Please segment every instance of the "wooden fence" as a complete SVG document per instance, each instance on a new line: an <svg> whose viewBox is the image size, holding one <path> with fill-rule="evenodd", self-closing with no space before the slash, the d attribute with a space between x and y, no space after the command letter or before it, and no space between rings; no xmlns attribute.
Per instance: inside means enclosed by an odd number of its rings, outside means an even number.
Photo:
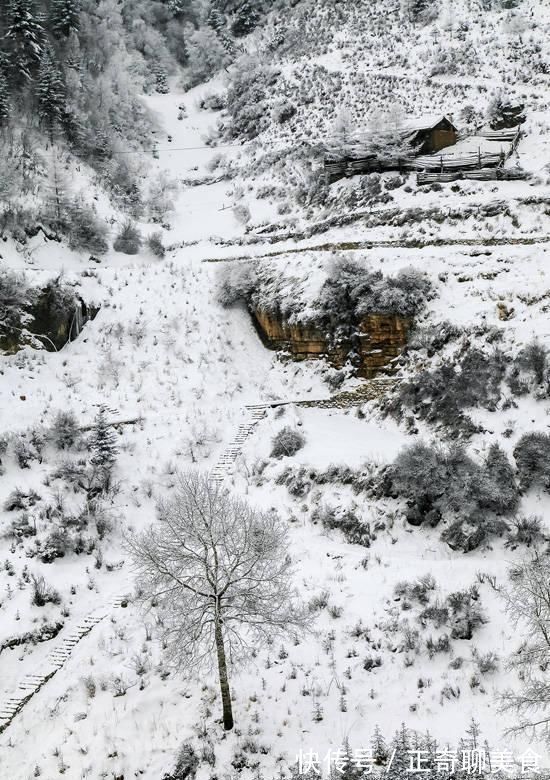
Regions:
<svg viewBox="0 0 550 780"><path fill-rule="evenodd" d="M416 171L418 184L430 183L434 181L447 182L462 178L485 180L499 178L491 170L501 169L504 163L517 147L521 132L519 127L496 131L488 130L480 132L479 136L487 140L507 144L498 152L483 152L480 146L477 151L459 156L454 154L424 155L417 157L392 157L382 158L371 156L362 158L326 159L324 165L324 172L327 182L331 183L345 177L376 172L394 171L405 172Z"/></svg>

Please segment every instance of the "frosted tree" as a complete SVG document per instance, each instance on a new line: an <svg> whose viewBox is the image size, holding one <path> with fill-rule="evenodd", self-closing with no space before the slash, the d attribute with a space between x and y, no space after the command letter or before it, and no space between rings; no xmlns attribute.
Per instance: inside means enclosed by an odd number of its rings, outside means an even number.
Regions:
<svg viewBox="0 0 550 780"><path fill-rule="evenodd" d="M57 154L53 150L49 171L46 196L45 201L45 215L48 221L49 226L58 233L64 233L68 227L71 204L69 193L69 186L63 174L61 165Z"/></svg>
<svg viewBox="0 0 550 780"><path fill-rule="evenodd" d="M350 113L347 109L343 109L338 115L329 133L326 145L326 150L329 155L334 157L341 158L352 156L357 146L356 130Z"/></svg>
<svg viewBox="0 0 550 780"><path fill-rule="evenodd" d="M371 743L372 754L374 762L377 766L383 766L387 763L388 757L388 749L387 744L379 726L380 725L376 725L372 738Z"/></svg>
<svg viewBox="0 0 550 780"><path fill-rule="evenodd" d="M5 37L10 56L10 62L17 79L30 80L34 75L42 54L45 34L44 29L35 14L33 0L9 0L7 15L8 20Z"/></svg>
<svg viewBox="0 0 550 780"><path fill-rule="evenodd" d="M101 490L105 490L109 487L113 468L115 464L118 451L116 440L116 434L112 426L107 420L107 412L106 407L102 405L99 409L94 421L92 432L89 443L89 448L92 454L90 461L95 470L98 485Z"/></svg>
<svg viewBox="0 0 550 780"><path fill-rule="evenodd" d="M229 64L231 57L213 29L208 26L192 33L187 42L188 54L189 80L191 87L210 78L214 73Z"/></svg>
<svg viewBox="0 0 550 780"><path fill-rule="evenodd" d="M8 82L3 72L0 69L0 127L5 126L8 122L10 114L10 98Z"/></svg>
<svg viewBox="0 0 550 780"><path fill-rule="evenodd" d="M229 678L229 667L244 660L264 642L295 631L303 626L303 613L295 603L286 527L274 513L261 512L198 472L178 473L176 490L173 498L159 502L157 524L129 538L128 545L134 559L141 593L146 603L153 599L163 611L164 638L170 655L177 667L191 674L217 665L225 730L231 729L234 723Z"/></svg>
<svg viewBox="0 0 550 780"><path fill-rule="evenodd" d="M65 104L65 89L59 68L54 58L52 51L48 48L43 52L38 73L36 92L38 104L38 115L42 124L51 134L57 124L62 120Z"/></svg>
<svg viewBox="0 0 550 780"><path fill-rule="evenodd" d="M515 628L520 628L523 642L510 659L509 666L518 673L521 683L520 690L508 690L501 698L501 711L515 713L519 720L516 726L509 729L509 733L526 733L533 736L538 732L550 742L550 684L546 671L550 666L550 557L545 554L537 554L530 559L521 562L509 571L510 584L501 590L507 612Z"/></svg>
<svg viewBox="0 0 550 780"><path fill-rule="evenodd" d="M257 25L260 19L260 14L255 4L249 0L244 0L236 12L234 20L230 30L234 36L239 37L247 35L253 31Z"/></svg>
<svg viewBox="0 0 550 780"><path fill-rule="evenodd" d="M67 38L71 32L79 30L80 20L80 4L79 0L51 0L50 5L49 25L51 31L56 38Z"/></svg>

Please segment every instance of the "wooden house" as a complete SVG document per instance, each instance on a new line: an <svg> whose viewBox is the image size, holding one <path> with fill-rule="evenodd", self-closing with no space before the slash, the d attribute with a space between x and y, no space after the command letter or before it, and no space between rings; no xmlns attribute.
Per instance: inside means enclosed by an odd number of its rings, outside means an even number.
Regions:
<svg viewBox="0 0 550 780"><path fill-rule="evenodd" d="M330 183L339 179L359 174L397 170L403 171L413 169L415 157L433 153L455 144L458 138L457 129L445 115L434 115L408 120L387 130L388 148L381 151L374 150L367 154L359 152L355 154L348 150L347 154L327 154L324 163L324 172L326 180ZM369 134L365 133L363 146L368 148Z"/></svg>
<svg viewBox="0 0 550 780"><path fill-rule="evenodd" d="M406 122L403 128L403 136L414 149L417 154L430 154L438 151L442 149L456 144L458 136L457 129L449 119L443 115L422 117Z"/></svg>

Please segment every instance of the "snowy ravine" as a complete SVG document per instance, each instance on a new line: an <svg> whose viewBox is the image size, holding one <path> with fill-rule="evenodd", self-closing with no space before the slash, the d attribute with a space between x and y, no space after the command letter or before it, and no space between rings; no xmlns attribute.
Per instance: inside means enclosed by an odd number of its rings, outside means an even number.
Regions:
<svg viewBox="0 0 550 780"><path fill-rule="evenodd" d="M62 667L27 703L0 736L0 777L16 780L39 777L159 779L173 768L179 746L188 738L216 760L215 767L203 760L197 780L235 776L235 758L251 740L257 746L240 776L254 779L256 762L266 780L288 770L300 748L325 754L347 740L356 748L368 747L376 724L389 740L403 721L418 732L428 731L443 744L457 745L474 717L491 749L508 748L518 755L530 745L523 736L514 743L502 735L510 721L496 716L495 694L509 683L505 662L519 640L490 581L505 582L508 566L518 555L497 542L492 549L459 554L440 541L437 529L412 529L392 506L355 498L348 486L328 485L305 498L293 496L276 479L283 464L270 461L265 471L257 467L269 458L272 437L285 424L301 428L307 443L290 464L320 470L336 463L359 469L366 462L389 463L410 439L404 426L384 417L369 402L343 410L289 405L259 418L227 477L226 484L262 508L275 507L289 523L292 556L297 564L296 584L305 602L326 592L325 603L311 613L311 631L299 642L264 648L232 677L237 729L224 735L220 723L216 674L190 679L167 668L156 611L144 615L130 597L127 607L113 609L76 644ZM0 640L34 630L46 621L64 623L56 638L0 651L0 702L8 699L20 680L42 668L52 650L86 618L133 589L132 569L123 545L124 532L147 525L155 519L155 499L170 492L176 469L192 466L212 469L250 417L247 406L328 398L324 363L290 363L264 348L244 308L223 309L217 302L218 266L203 260L241 252L217 245L216 238L237 239L244 233L231 208L239 195L226 181L181 189L163 241L172 248L162 260L142 252L133 258L111 251L98 263L38 236L22 254L9 242L2 247L2 262L39 281L63 272L85 300L100 305L100 312L75 341L56 354L28 349L0 360L0 432L12 434L35 425L50 425L56 411L72 409L82 426L90 426L100 404L106 404L110 421L119 422L118 492L105 508L110 528L93 552L65 556L47 564L25 554L33 540L17 546L7 532L0 534ZM422 324L499 325L497 302L515 307L503 343L512 352L535 335L547 340L546 247L499 248L484 258L466 249L390 250L356 256L392 272L408 264L421 265L437 287ZM389 628L399 609L394 586L430 574L437 599L477 583L486 620L472 640L456 639L450 655L406 652ZM164 128L155 165L179 179L204 170L217 150L201 148L213 114L196 109L200 88L183 95L172 93L146 99ZM525 397L516 409L480 414L487 431L473 438L471 450L479 454L506 428L513 428L507 451L524 431L548 429L548 406ZM383 516L385 525L370 548L346 542L341 534L311 521L313 505L358 501L362 518L374 526ZM22 471L10 455L0 482L0 507L17 486L53 501L60 487L50 475L63 456L48 443L41 458ZM332 253L280 256L281 273L308 278ZM43 577L60 594L60 604L32 605L23 570ZM532 491L524 509L543 516L547 532L548 495ZM480 677L476 657L492 652L499 656L498 668ZM12 515L2 510L0 523L7 528ZM345 231L333 231L326 238L342 241ZM67 493L64 498L70 509L79 500ZM178 120L178 105L185 103L187 116ZM543 756L546 747L536 740L532 746ZM449 664L457 655L464 659L460 667Z"/></svg>

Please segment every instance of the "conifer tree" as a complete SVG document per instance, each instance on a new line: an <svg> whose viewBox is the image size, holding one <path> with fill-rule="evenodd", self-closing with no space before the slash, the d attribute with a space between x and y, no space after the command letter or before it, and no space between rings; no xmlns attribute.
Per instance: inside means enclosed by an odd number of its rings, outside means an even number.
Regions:
<svg viewBox="0 0 550 780"><path fill-rule="evenodd" d="M7 124L10 114L10 100L8 82L3 72L0 69L0 128Z"/></svg>
<svg viewBox="0 0 550 780"><path fill-rule="evenodd" d="M80 5L79 0L51 0L50 7L50 27L51 31L56 38L65 38L69 36L71 32L79 30L79 23Z"/></svg>
<svg viewBox="0 0 550 780"><path fill-rule="evenodd" d="M33 0L10 0L7 13L8 21L5 36L10 57L10 64L17 82L24 80L31 80L35 73L42 54L44 42L44 29L40 23L34 11Z"/></svg>
<svg viewBox="0 0 550 780"><path fill-rule="evenodd" d="M225 20L224 16L220 10L216 8L212 8L208 16L207 23L212 28L218 33L222 31L225 25Z"/></svg>
<svg viewBox="0 0 550 780"><path fill-rule="evenodd" d="M51 133L56 125L60 122L63 116L65 105L65 89L59 68L50 49L46 49L43 53L41 58L36 91L38 103L38 114L41 122Z"/></svg>
<svg viewBox="0 0 550 780"><path fill-rule="evenodd" d="M106 407L102 405L99 410L95 418L92 433L89 444L92 455L90 462L97 470L99 486L103 489L107 489L110 483L111 474L115 463L118 452L116 441L116 435L111 425L107 422Z"/></svg>
<svg viewBox="0 0 550 780"><path fill-rule="evenodd" d="M519 503L519 496L516 484L515 472L504 451L496 442L490 446L485 463L485 472L494 491L494 495L489 494L487 502L488 506L498 512L515 511Z"/></svg>
<svg viewBox="0 0 550 780"><path fill-rule="evenodd" d="M260 19L260 15L254 3L249 0L245 0L238 10L231 28L232 33L237 37L239 37L247 35L255 29Z"/></svg>
<svg viewBox="0 0 550 780"><path fill-rule="evenodd" d="M54 152L49 170L47 195L46 196L46 209L45 211L49 226L58 233L65 233L69 227L71 206L69 196L69 188L66 180L62 172L60 162Z"/></svg>
<svg viewBox="0 0 550 780"><path fill-rule="evenodd" d="M372 754L374 762L377 766L383 766L386 764L388 757L388 750L386 742L378 724L375 728L371 743Z"/></svg>

